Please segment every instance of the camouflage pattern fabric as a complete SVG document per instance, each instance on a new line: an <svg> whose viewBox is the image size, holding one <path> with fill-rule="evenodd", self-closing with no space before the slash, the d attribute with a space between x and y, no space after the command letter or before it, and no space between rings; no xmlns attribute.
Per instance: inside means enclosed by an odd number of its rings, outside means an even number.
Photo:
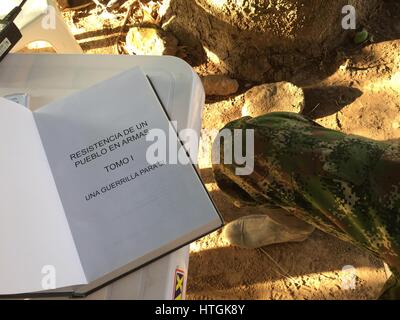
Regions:
<svg viewBox="0 0 400 320"><path fill-rule="evenodd" d="M220 164L214 164L213 169L216 181L220 188L235 200L250 205L267 205L284 208L297 217L328 233L367 249L386 262L391 268L393 275L382 294L381 298L400 298L400 257L400 147L393 143L377 141L328 129L301 115L290 113L272 113L255 118L245 117L230 123L223 129L254 129L254 172L246 176L239 176L235 174L236 163L224 164L224 152L234 152L234 144L224 144L221 138L221 148L212 152L219 152L221 159ZM243 130L243 145L245 135Z"/></svg>

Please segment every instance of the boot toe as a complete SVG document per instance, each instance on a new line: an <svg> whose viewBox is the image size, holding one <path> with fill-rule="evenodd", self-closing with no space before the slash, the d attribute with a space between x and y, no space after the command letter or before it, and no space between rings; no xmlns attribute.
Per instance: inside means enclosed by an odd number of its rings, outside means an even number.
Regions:
<svg viewBox="0 0 400 320"><path fill-rule="evenodd" d="M243 222L240 218L239 220L234 221L226 225L223 230L222 235L229 243L231 245L241 247L245 247L244 238Z"/></svg>
<svg viewBox="0 0 400 320"><path fill-rule="evenodd" d="M253 249L275 244L289 242L301 242L307 239L314 229L312 228L308 231L303 230L300 232L297 230L290 229L282 225L275 222L265 215L256 215L252 216L247 216L234 221L226 225L223 231L222 236L228 241L230 245L248 249Z"/></svg>

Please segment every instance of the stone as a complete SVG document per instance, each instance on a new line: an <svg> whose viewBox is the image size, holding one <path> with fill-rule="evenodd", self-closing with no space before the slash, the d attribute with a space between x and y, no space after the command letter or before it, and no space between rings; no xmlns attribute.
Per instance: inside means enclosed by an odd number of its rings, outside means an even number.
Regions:
<svg viewBox="0 0 400 320"><path fill-rule="evenodd" d="M140 27L132 27L129 31L126 37L126 47L127 51L131 54L144 55L175 55L177 51L178 40L170 33L165 32L161 29L156 28Z"/></svg>
<svg viewBox="0 0 400 320"><path fill-rule="evenodd" d="M303 90L291 83L287 82L279 82L275 83L264 84L254 87L246 92L244 95L244 105L242 109L242 116L248 116L255 117L272 112L291 112L300 113L303 109L305 105L305 99Z"/></svg>
<svg viewBox="0 0 400 320"><path fill-rule="evenodd" d="M209 75L201 78L202 80L206 95L209 96L228 96L236 93L239 87L237 80L231 78L225 75Z"/></svg>

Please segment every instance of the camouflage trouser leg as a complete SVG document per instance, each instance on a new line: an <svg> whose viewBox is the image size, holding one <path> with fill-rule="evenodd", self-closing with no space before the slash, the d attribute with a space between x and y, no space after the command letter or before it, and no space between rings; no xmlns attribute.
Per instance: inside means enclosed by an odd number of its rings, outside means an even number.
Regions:
<svg viewBox="0 0 400 320"><path fill-rule="evenodd" d="M229 123L224 129L232 133L242 129L242 143L239 150L246 150L246 130L253 130L254 136L253 170L250 174L239 176L236 169L241 166L235 162L235 140L229 139L226 144L223 139L217 138L216 142L221 141L220 148L218 143L214 143L213 159L217 153L220 161L212 166L218 186L236 200L248 204L281 207L303 220L328 233L367 249L386 262L391 268L394 274L391 284L391 288L383 297L392 297L399 293L400 249L400 148L396 145L346 134L325 128L300 115L288 113L273 113L252 119L248 117ZM225 161L227 156L234 162Z"/></svg>

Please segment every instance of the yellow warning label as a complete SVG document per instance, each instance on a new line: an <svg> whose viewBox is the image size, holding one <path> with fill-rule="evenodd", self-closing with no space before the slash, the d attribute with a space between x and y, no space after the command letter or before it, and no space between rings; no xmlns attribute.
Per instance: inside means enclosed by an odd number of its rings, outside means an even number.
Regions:
<svg viewBox="0 0 400 320"><path fill-rule="evenodd" d="M175 276L174 295L174 300L182 300L183 298L184 284L185 274L183 270L177 269L176 268Z"/></svg>

